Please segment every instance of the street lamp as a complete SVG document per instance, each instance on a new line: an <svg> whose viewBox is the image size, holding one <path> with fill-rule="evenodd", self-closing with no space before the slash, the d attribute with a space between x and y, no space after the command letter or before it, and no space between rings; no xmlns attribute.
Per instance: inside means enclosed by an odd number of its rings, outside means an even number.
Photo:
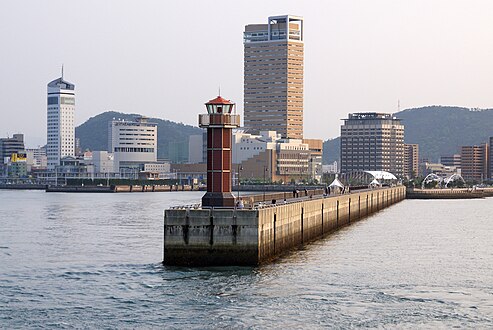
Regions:
<svg viewBox="0 0 493 330"><path fill-rule="evenodd" d="M244 168L240 165L238 165L238 181L237 185L238 184L237 188L238 192L237 197L238 195L238 201L240 198L240 173L243 169Z"/></svg>
<svg viewBox="0 0 493 330"><path fill-rule="evenodd" d="M264 173L263 182L263 201L265 202L266 186L266 180L267 166L264 165L264 171L263 175Z"/></svg>

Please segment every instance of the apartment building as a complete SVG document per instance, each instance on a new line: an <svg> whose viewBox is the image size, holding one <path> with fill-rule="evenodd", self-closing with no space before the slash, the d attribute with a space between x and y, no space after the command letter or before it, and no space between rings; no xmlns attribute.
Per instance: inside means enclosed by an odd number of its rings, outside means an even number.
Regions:
<svg viewBox="0 0 493 330"><path fill-rule="evenodd" d="M404 144L404 177L410 179L419 176L419 144Z"/></svg>
<svg viewBox="0 0 493 330"><path fill-rule="evenodd" d="M470 181L480 183L489 178L488 164L489 152L489 145L485 143L479 146L461 146L461 175L466 181Z"/></svg>

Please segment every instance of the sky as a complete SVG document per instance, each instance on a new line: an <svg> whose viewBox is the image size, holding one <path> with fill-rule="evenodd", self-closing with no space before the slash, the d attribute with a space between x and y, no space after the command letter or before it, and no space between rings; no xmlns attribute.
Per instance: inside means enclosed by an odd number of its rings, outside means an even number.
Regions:
<svg viewBox="0 0 493 330"><path fill-rule="evenodd" d="M198 114L205 112L204 103L217 95L220 85L222 96L236 102L239 114L243 114L243 31L245 24L266 23L268 16L290 14L304 17L305 58L304 95L304 135L308 138L328 139L338 136L342 119L352 112L378 111L392 113L404 109L432 105L453 105L471 108L493 108L493 0L385 0L227 1L167 1L87 0L81 1L20 0L0 2L0 138L23 132L28 148L46 144L46 84L59 77L63 63L65 79L76 84L76 126L102 112L111 110L166 119L196 126Z"/></svg>

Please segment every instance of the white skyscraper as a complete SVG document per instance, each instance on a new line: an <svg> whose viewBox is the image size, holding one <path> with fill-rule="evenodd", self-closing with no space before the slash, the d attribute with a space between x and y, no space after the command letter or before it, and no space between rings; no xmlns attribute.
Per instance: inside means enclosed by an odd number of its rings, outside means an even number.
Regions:
<svg viewBox="0 0 493 330"><path fill-rule="evenodd" d="M47 93L47 151L47 164L48 170L54 170L56 166L60 165L60 159L66 156L75 156L75 130L74 126L75 104L75 85L63 80L63 72L62 77L52 81L48 84Z"/></svg>

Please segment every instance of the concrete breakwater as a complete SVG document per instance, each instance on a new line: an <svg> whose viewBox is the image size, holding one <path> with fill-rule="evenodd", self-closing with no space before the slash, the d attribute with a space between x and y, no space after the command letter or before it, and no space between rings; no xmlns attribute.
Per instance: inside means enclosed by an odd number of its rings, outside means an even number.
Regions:
<svg viewBox="0 0 493 330"><path fill-rule="evenodd" d="M482 189L460 188L456 188L452 189L408 189L407 191L406 198L411 199L473 199L489 197L493 196L493 190L486 188Z"/></svg>
<svg viewBox="0 0 493 330"><path fill-rule="evenodd" d="M198 186L180 185L112 185L110 186L46 186L46 192L63 192L86 193L95 193L138 192L158 192L181 191L195 191L199 190Z"/></svg>
<svg viewBox="0 0 493 330"><path fill-rule="evenodd" d="M267 262L294 248L326 235L340 228L400 201L406 197L406 189L402 186L388 188L360 191L349 194L326 197L320 195L310 198L289 200L285 203L249 209L200 209L178 208L166 210L164 218L164 256L163 263L167 265L200 266L238 265L253 266Z"/></svg>

